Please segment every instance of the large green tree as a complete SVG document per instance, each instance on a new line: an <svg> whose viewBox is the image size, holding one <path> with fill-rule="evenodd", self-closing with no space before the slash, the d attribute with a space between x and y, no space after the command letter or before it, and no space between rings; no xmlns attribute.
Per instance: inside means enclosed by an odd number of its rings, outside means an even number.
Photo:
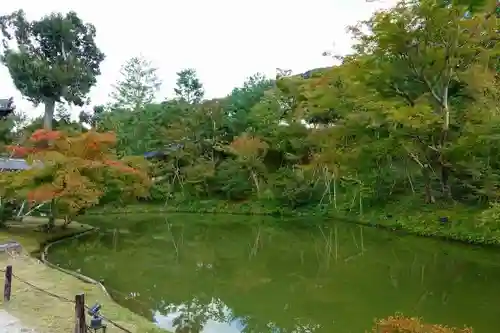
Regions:
<svg viewBox="0 0 500 333"><path fill-rule="evenodd" d="M241 87L234 88L230 94L224 99L224 108L228 117L231 121L231 128L235 131L235 135L241 134L249 125L249 118L254 106L257 105L264 96L264 93L273 87L274 81L267 78L262 74L257 73L247 78Z"/></svg>
<svg viewBox="0 0 500 333"><path fill-rule="evenodd" d="M29 21L21 9L11 14L0 17L0 25L3 36L3 47L1 57L2 62L8 69L15 85L20 92L36 105L45 104L45 112L44 125L46 129L51 129L53 116L56 103L64 100L68 103L80 106L84 105L86 101L86 96L96 83L96 78L100 73L99 66L104 59L104 55L97 46L95 42L96 30L94 26L81 20L75 12L70 12L66 14L58 13L53 13L38 20Z"/></svg>
<svg viewBox="0 0 500 333"><path fill-rule="evenodd" d="M356 48L357 53L353 59L366 71L358 77L388 101L395 103L387 121L405 129L398 141L406 146L410 158L420 166L430 188L430 174L438 172L442 195L446 198L451 199L450 177L456 176L457 167L451 159L451 151L457 147L456 142L463 133L463 126L477 111L489 118L491 107L497 103L495 90L497 86L494 70L500 51L491 43L498 38L498 24L495 16L490 15L493 3L485 3L483 7L471 13L469 4L454 3L444 6L433 0L416 1L401 1L391 10L378 13L352 30L357 40Z"/></svg>

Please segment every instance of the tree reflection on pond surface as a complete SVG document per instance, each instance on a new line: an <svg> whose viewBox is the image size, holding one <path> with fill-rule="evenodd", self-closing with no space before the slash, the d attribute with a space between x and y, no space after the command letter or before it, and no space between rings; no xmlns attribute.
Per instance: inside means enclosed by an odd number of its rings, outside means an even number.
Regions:
<svg viewBox="0 0 500 333"><path fill-rule="evenodd" d="M411 316L421 316L428 322L445 324L456 327L473 326L476 333L491 333L500 327L500 309L497 305L500 293L500 255L497 251L407 236L342 223L304 228L291 228L301 221L260 217L255 218L228 216L171 214L167 217L150 215L145 223L139 217L107 216L106 220L89 221L101 226L101 232L79 240L63 243L52 248L49 258L64 267L81 270L84 274L103 280L116 300L125 306L155 321L162 327L180 332L303 332L360 333L370 329L374 318L384 318L398 312Z"/></svg>

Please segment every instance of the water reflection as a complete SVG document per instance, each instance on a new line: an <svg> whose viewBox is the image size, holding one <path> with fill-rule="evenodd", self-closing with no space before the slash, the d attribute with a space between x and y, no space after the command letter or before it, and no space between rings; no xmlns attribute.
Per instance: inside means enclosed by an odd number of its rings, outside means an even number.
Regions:
<svg viewBox="0 0 500 333"><path fill-rule="evenodd" d="M479 248L461 246L420 238L406 237L373 229L341 224L329 227L293 230L288 225L285 230L276 228L276 221L259 217L258 224L243 219L238 225L233 222L240 217L229 216L227 223L213 222L214 216L178 215L170 217L168 226L163 218L149 217L147 223L129 223L127 218L117 217L115 222L108 216L102 224L118 224L128 232L105 231L68 244L61 243L51 249L50 259L64 267L80 270L85 274L104 281L110 291L121 304L155 321L162 327L178 332L227 332L235 333L300 332L357 333L369 330L374 318L383 318L398 312L411 316L423 316L427 321L459 327L466 325L474 327L476 333L491 333L500 328L500 309L497 305L500 294L500 253Z"/></svg>
<svg viewBox="0 0 500 333"><path fill-rule="evenodd" d="M156 323L162 328L178 333L239 333L244 331L245 325L239 318L233 318L232 310L219 299L213 299L208 305L202 304L199 300L195 299L189 303L180 305L168 304L159 310L155 310L153 316Z"/></svg>
<svg viewBox="0 0 500 333"><path fill-rule="evenodd" d="M274 323L270 322L260 327L248 317L237 318L233 316L233 311L219 299L212 299L207 305L195 299L189 303L180 305L169 304L160 309L153 311L153 318L155 323L160 327L176 333L271 333L311 333L316 331L321 326L317 324L303 324L300 319L296 319L296 326L291 330L287 330L279 327Z"/></svg>

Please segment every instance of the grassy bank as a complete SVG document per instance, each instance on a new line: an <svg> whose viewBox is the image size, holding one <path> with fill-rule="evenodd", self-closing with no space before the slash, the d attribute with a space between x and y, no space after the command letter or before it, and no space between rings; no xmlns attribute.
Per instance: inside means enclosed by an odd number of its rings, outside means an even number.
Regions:
<svg viewBox="0 0 500 333"><path fill-rule="evenodd" d="M74 305L66 300L73 300L76 294L84 292L87 306L96 302L103 305L102 314L132 332L166 332L157 328L146 319L120 306L111 300L98 286L84 282L72 276L48 267L28 254L38 252L41 244L47 243L53 240L88 229L85 225L73 223L66 230L58 229L50 234L35 231L42 221L38 219L30 219L22 223L10 224L7 229L0 231L0 241L15 240L23 246L23 252L19 255L12 256L5 253L0 254L0 269L12 264L15 276L13 280L11 301L7 303L2 302L3 308L20 319L26 325L34 328L41 333L64 333L74 331ZM124 332L112 325L108 324L108 332ZM38 290L39 287L46 292Z"/></svg>
<svg viewBox="0 0 500 333"><path fill-rule="evenodd" d="M205 200L195 201L188 203L172 203L168 205L142 204L129 205L121 207L117 206L107 206L95 208L86 214L92 215L134 213L177 212L188 213L199 213L283 216L310 218L311 224L329 219L333 219L396 230L422 236L443 238L449 240L475 244L500 245L500 229L494 228L490 225L483 226L478 222L482 209L462 205L457 203L451 204L442 204L426 205L409 199L366 210L363 214L335 210L333 207L325 206L306 207L294 210L255 202L233 203L223 201ZM447 218L447 223L439 221L443 217Z"/></svg>

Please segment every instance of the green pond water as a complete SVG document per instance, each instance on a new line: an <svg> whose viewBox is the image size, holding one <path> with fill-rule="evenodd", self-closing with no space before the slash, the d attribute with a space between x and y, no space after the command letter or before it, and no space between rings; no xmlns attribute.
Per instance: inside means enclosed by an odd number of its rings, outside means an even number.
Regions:
<svg viewBox="0 0 500 333"><path fill-rule="evenodd" d="M102 279L113 297L120 303L171 331L184 326L192 327L191 332L217 333L260 332L307 332L362 333L370 329L374 320L400 312L412 316L421 316L428 322L459 326L473 326L476 333L500 332L500 251L402 235L366 227L334 222L321 226L311 226L308 220L290 220L261 217L179 214L164 215L139 215L94 217L84 221L101 227L101 231L80 239L65 241L51 248L49 259L63 267L79 271L96 279Z"/></svg>

